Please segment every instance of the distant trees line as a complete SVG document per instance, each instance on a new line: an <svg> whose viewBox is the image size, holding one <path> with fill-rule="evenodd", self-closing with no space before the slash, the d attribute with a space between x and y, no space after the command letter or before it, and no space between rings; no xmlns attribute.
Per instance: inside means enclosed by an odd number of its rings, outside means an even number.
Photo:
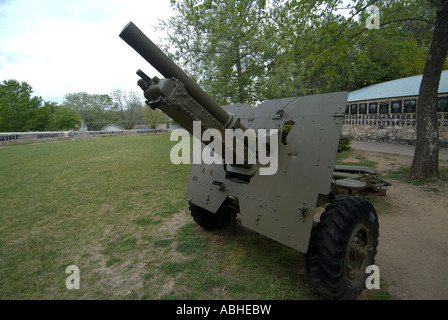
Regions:
<svg viewBox="0 0 448 320"><path fill-rule="evenodd" d="M0 85L0 132L48 131L79 128L83 120L89 131L99 130L109 123L114 123L126 129L131 129L137 124L147 125L152 128L169 120L162 112L148 108L143 102L141 97L136 92L128 92L118 89L114 90L109 94L91 94L83 92L67 94L61 104L45 101L40 97L32 96L33 91L30 84L11 79L3 81Z"/></svg>

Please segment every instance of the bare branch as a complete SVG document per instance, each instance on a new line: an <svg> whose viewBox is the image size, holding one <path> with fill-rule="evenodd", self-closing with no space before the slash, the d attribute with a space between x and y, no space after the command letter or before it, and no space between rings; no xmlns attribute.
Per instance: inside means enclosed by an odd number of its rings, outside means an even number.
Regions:
<svg viewBox="0 0 448 320"><path fill-rule="evenodd" d="M423 18L416 17L414 18L406 18L393 20L381 23L381 26L389 25L390 24L408 21L418 21L427 23L433 26L434 26L434 22ZM369 29L365 28L358 32L349 38L346 42L349 42Z"/></svg>

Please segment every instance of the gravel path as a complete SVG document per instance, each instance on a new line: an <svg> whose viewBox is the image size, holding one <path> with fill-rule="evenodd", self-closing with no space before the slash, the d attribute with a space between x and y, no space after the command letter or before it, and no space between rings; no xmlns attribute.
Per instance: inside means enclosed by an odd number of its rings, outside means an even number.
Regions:
<svg viewBox="0 0 448 320"><path fill-rule="evenodd" d="M351 143L352 148L355 149L369 151L402 155L413 156L414 154L415 146L411 145L406 145L392 144L373 142L358 141L352 140ZM448 148L439 148L439 159L444 161L448 161Z"/></svg>

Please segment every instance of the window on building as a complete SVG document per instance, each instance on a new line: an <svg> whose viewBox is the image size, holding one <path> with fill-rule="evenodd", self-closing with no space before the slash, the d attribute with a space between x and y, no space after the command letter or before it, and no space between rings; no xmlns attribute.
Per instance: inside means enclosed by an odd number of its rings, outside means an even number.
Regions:
<svg viewBox="0 0 448 320"><path fill-rule="evenodd" d="M360 104L359 105L359 114L367 114L367 103L362 103Z"/></svg>
<svg viewBox="0 0 448 320"><path fill-rule="evenodd" d="M383 101L379 103L379 113L384 114L388 114L389 112L389 101Z"/></svg>
<svg viewBox="0 0 448 320"><path fill-rule="evenodd" d="M375 103L369 103L369 114L377 114L378 110L378 105L375 101Z"/></svg>
<svg viewBox="0 0 448 320"><path fill-rule="evenodd" d="M404 113L415 113L416 111L416 99L410 99L408 100L404 100Z"/></svg>
<svg viewBox="0 0 448 320"><path fill-rule="evenodd" d="M400 113L402 112L401 108L402 110L402 101L400 100L395 100L391 102L391 113Z"/></svg>
<svg viewBox="0 0 448 320"><path fill-rule="evenodd" d="M358 113L357 104L351 104L350 107L350 114L356 114Z"/></svg>
<svg viewBox="0 0 448 320"><path fill-rule="evenodd" d="M346 105L345 112L345 114L349 114L349 105Z"/></svg>
<svg viewBox="0 0 448 320"><path fill-rule="evenodd" d="M439 97L438 100L438 105L437 112L448 112L448 96L446 97Z"/></svg>

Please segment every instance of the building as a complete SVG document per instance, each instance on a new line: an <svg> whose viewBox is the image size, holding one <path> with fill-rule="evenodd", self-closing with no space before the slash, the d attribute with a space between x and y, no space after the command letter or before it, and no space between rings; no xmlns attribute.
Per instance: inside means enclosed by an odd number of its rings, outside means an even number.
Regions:
<svg viewBox="0 0 448 320"><path fill-rule="evenodd" d="M112 123L109 123L109 124L103 127L102 127L100 131L107 131L114 132L125 131L125 129L119 126Z"/></svg>
<svg viewBox="0 0 448 320"><path fill-rule="evenodd" d="M155 129L155 130L166 131L167 131L167 127L165 123L161 123L163 124L159 124Z"/></svg>
<svg viewBox="0 0 448 320"><path fill-rule="evenodd" d="M133 128L133 130L148 130L151 128L147 125L143 125L139 124L140 125L135 125Z"/></svg>
<svg viewBox="0 0 448 320"><path fill-rule="evenodd" d="M411 144L415 143L416 139L416 127L417 123L416 114L417 103L422 75L419 75L385 82L366 87L349 93L345 113L345 117L342 134L356 140L375 141L392 143ZM444 70L442 74L438 90L438 108L437 112L440 143L441 146L448 146L448 70Z"/></svg>

